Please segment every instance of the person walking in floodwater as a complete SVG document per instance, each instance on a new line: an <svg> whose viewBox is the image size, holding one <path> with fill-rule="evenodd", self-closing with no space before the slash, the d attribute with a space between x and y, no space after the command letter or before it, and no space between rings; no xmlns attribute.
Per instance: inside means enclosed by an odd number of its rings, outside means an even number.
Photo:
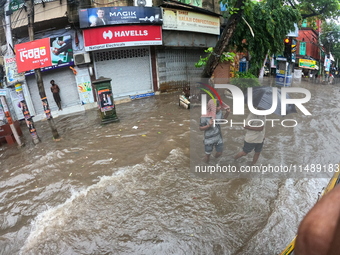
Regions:
<svg viewBox="0 0 340 255"><path fill-rule="evenodd" d="M62 111L61 104L61 99L59 94L60 90L59 86L57 84L56 85L54 80L51 80L50 82L52 86L51 87L51 91L53 95L53 97L60 111L61 109Z"/></svg>
<svg viewBox="0 0 340 255"><path fill-rule="evenodd" d="M256 115L252 113L250 113L247 118L246 123L247 124L244 128L246 129L246 134L245 136L243 149L237 154L234 157L235 160L250 153L253 149L255 151L252 162L252 165L255 165L259 157L263 147L265 136L265 128L266 116Z"/></svg>
<svg viewBox="0 0 340 255"><path fill-rule="evenodd" d="M204 141L205 153L204 162L208 163L210 159L210 156L215 146L216 153L215 156L217 158L222 155L223 149L223 141L220 124L214 124L214 119L227 119L229 115L230 111L230 107L224 103L221 105L219 101L215 99L211 99L208 103L207 108L207 114L201 116L200 125L199 129L204 132ZM222 108L226 110L224 117Z"/></svg>

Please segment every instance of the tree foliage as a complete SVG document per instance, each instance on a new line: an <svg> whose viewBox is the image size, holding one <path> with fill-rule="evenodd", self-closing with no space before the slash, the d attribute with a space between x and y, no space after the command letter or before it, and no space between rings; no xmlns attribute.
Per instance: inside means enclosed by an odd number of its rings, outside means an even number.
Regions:
<svg viewBox="0 0 340 255"><path fill-rule="evenodd" d="M221 35L220 38L213 49L213 51L210 55L206 62L206 64L201 75L202 78L210 78L219 62L221 54L226 51L225 49L226 47L229 43L230 39L234 33L236 27L243 14L243 12L245 5L249 0L236 0L235 4L233 8L233 12L229 18L228 19L226 26Z"/></svg>
<svg viewBox="0 0 340 255"><path fill-rule="evenodd" d="M340 26L336 23L331 21L327 21L322 24L322 26L320 38L320 42L323 47L328 54L330 51L335 59L339 59L340 57Z"/></svg>
<svg viewBox="0 0 340 255"><path fill-rule="evenodd" d="M300 11L303 20L304 19L308 19L308 21L311 21L311 19L320 19L324 20L328 19L337 18L340 16L340 1L338 0L285 0L287 4L296 9Z"/></svg>
<svg viewBox="0 0 340 255"><path fill-rule="evenodd" d="M289 6L285 5L279 0L267 0L269 1L257 2L249 2L247 6L251 8L245 13L244 17L247 23L244 20L239 22L230 41L230 46L236 47L237 51L242 51L247 50L251 56L251 66L249 71L255 75L258 76L260 68L263 66L263 62L266 54L282 54L284 45L283 41L288 33L295 30L294 25L298 23L301 19L299 11ZM249 27L250 26L254 32L254 38Z"/></svg>
<svg viewBox="0 0 340 255"><path fill-rule="evenodd" d="M210 76L218 63L218 58L214 56L220 55L222 51L227 51L236 47L238 51L247 50L251 56L251 65L250 72L257 76L267 54L282 54L284 45L283 40L289 32L294 31L294 24L299 24L305 18L310 23L318 19L324 20L329 19L334 19L340 17L340 0L263 0L259 2L251 0L220 0L221 3L226 5L227 9L223 16L228 19L227 25L221 37L214 50L215 54L210 56L208 60L202 76L206 77ZM334 50L339 48L338 44L333 44ZM228 23L231 20L237 20L237 24L235 28L235 22ZM251 35L253 30L256 36ZM234 19L237 15L239 19ZM239 18L242 14L242 19ZM227 49L224 48L227 44Z"/></svg>
<svg viewBox="0 0 340 255"><path fill-rule="evenodd" d="M208 60L213 53L214 51L213 47L210 47L204 51L205 52L209 54L205 57L200 57L199 61L195 63L195 67L199 68L206 65ZM229 61L233 62L236 55L235 53L231 52L224 52L220 55L219 60L219 62L222 63L228 61Z"/></svg>

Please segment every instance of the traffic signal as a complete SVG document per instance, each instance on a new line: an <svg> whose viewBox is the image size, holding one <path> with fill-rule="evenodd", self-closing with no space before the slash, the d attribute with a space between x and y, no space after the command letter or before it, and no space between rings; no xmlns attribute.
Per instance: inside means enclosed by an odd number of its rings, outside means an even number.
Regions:
<svg viewBox="0 0 340 255"><path fill-rule="evenodd" d="M295 53L296 51L296 44L292 44L291 47L291 53Z"/></svg>
<svg viewBox="0 0 340 255"><path fill-rule="evenodd" d="M292 61L294 61L295 63L296 58L297 42L297 40L296 39L292 39L291 51L291 55Z"/></svg>
<svg viewBox="0 0 340 255"><path fill-rule="evenodd" d="M284 39L284 57L288 60L286 61L291 62L292 58L292 39L288 37Z"/></svg>

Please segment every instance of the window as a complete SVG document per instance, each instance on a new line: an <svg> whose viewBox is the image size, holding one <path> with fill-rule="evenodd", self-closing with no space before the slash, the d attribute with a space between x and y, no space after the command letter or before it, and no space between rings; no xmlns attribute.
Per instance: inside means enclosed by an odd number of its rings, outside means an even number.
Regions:
<svg viewBox="0 0 340 255"><path fill-rule="evenodd" d="M303 21L301 26L303 27L307 27L308 24L306 19L304 20Z"/></svg>
<svg viewBox="0 0 340 255"><path fill-rule="evenodd" d="M300 42L299 53L299 55L306 55L306 42Z"/></svg>

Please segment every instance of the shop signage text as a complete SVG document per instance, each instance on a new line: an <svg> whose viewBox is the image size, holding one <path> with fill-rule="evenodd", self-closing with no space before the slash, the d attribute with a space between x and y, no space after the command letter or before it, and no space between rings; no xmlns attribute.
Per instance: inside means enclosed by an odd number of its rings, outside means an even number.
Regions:
<svg viewBox="0 0 340 255"><path fill-rule="evenodd" d="M157 7L147 7L125 6L118 7L105 7L99 8L79 9L79 16L80 28L84 28L100 26L109 26L123 24L139 24L158 25L162 25L163 21L161 8ZM98 17L98 10L105 12L103 17L105 24L101 23L98 25L94 25L93 23Z"/></svg>
<svg viewBox="0 0 340 255"><path fill-rule="evenodd" d="M101 27L92 29L88 29L83 31L84 35L84 43L86 51L90 51L111 48L132 46L155 45L162 45L162 39L161 26L148 26L136 25L134 26L121 26Z"/></svg>

